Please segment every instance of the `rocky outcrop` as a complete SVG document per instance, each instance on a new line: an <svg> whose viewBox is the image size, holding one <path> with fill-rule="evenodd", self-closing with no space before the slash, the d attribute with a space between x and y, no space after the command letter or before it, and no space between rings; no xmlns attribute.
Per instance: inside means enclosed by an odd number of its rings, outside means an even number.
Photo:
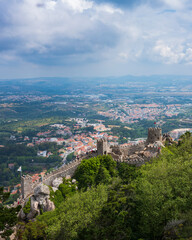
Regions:
<svg viewBox="0 0 192 240"><path fill-rule="evenodd" d="M60 184L64 183L63 182L63 178L61 177L59 178L57 178L53 180L52 185L54 188L58 188Z"/></svg>
<svg viewBox="0 0 192 240"><path fill-rule="evenodd" d="M34 219L37 215L39 215L41 211L45 212L47 211L51 211L55 209L55 206L53 202L49 199L50 195L50 192L49 187L41 183L34 189L34 193L30 198L30 207L27 206L29 200L25 202L24 207L25 208L21 209L19 217L23 220L27 220L26 221Z"/></svg>
<svg viewBox="0 0 192 240"><path fill-rule="evenodd" d="M59 189L55 187L52 187L52 190L55 192Z"/></svg>
<svg viewBox="0 0 192 240"><path fill-rule="evenodd" d="M166 143L170 145L172 145L174 142L171 136L167 133L163 135L162 143L163 141L164 145Z"/></svg>
<svg viewBox="0 0 192 240"><path fill-rule="evenodd" d="M39 203L40 202L36 201L34 196L32 196L31 199L31 205L29 214L27 214L27 219L32 219L36 217L36 216L40 214Z"/></svg>
<svg viewBox="0 0 192 240"><path fill-rule="evenodd" d="M54 204L50 199L46 198L44 203L42 207L43 207L43 211L45 212L54 210L55 209L55 205Z"/></svg>
<svg viewBox="0 0 192 240"><path fill-rule="evenodd" d="M42 183L38 185L34 190L34 195L36 196L45 195L49 195L50 193L49 187Z"/></svg>

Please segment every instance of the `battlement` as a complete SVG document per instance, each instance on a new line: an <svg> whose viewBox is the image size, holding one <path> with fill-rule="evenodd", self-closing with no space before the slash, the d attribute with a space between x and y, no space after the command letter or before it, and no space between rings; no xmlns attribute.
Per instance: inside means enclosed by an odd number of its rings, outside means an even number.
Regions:
<svg viewBox="0 0 192 240"><path fill-rule="evenodd" d="M25 175L21 177L21 188L22 198L26 198L32 191L32 185L33 187L32 178L30 175Z"/></svg>
<svg viewBox="0 0 192 240"><path fill-rule="evenodd" d="M99 139L97 142L97 153L92 153L85 155L80 156L79 159L76 159L68 164L65 165L49 173L45 174L43 178L34 182L32 182L32 178L30 175L22 176L21 179L21 184L22 198L24 199L32 195L35 187L42 182L47 185L51 185L54 179L61 177L65 177L69 175L72 176L75 172L75 171L82 160L97 154L98 155L102 155L111 154L115 161L123 161L126 159L129 164L141 164L141 162L145 160L137 156L135 159L129 159L129 157L137 152L143 151L148 144L148 149L152 151L152 152L156 152L159 148L159 146L153 145L149 145L158 141L162 142L162 132L161 128L149 128L148 131L148 138L145 144L144 142L131 146L121 146L117 145L109 147L108 143L106 138Z"/></svg>
<svg viewBox="0 0 192 240"><path fill-rule="evenodd" d="M62 177L66 177L68 175L72 176L74 173L76 169L80 163L82 159L77 160L77 159L73 161L68 164L65 165L61 167L56 170L51 172L44 176L43 181L45 184L50 185L51 185L52 181L56 178Z"/></svg>
<svg viewBox="0 0 192 240"><path fill-rule="evenodd" d="M107 142L107 138L104 137L97 140L99 142Z"/></svg>
<svg viewBox="0 0 192 240"><path fill-rule="evenodd" d="M161 143L162 139L162 129L157 127L158 128L149 128L148 130L148 134L147 143L153 143L157 141L160 141Z"/></svg>
<svg viewBox="0 0 192 240"><path fill-rule="evenodd" d="M45 174L45 176L41 179L34 182L32 182L32 177L29 175L25 175L21 177L21 184L22 198L24 199L33 194L34 188L39 184L42 182L47 185L51 185L52 181L56 178L61 177L65 177L68 175L72 176L83 158L81 158L77 160L77 159L49 173Z"/></svg>
<svg viewBox="0 0 192 240"><path fill-rule="evenodd" d="M118 146L118 145L114 147L116 147L122 149L122 150L125 149L140 148L143 148L145 144L145 142L140 142L140 143L128 146L120 146L122 145Z"/></svg>
<svg viewBox="0 0 192 240"><path fill-rule="evenodd" d="M97 154L100 155L104 155L108 154L109 150L109 148L108 143L106 138L102 138L102 139L97 140Z"/></svg>
<svg viewBox="0 0 192 240"><path fill-rule="evenodd" d="M29 175L23 175L22 178L25 178L23 179L27 180L31 179L31 176Z"/></svg>

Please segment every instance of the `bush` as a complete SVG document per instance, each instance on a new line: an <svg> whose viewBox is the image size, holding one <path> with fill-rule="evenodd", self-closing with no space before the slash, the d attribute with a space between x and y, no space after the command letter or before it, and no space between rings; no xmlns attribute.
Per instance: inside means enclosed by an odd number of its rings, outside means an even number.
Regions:
<svg viewBox="0 0 192 240"><path fill-rule="evenodd" d="M30 214L29 213L31 209L31 198L29 198L28 202L26 204L23 208L23 212L26 214Z"/></svg>
<svg viewBox="0 0 192 240"><path fill-rule="evenodd" d="M87 189L87 188L92 186L93 185L97 185L100 183L109 183L112 177L116 176L116 163L112 158L112 157L108 155L106 156L100 156L93 158L88 159L84 159L78 167L74 175L74 178L77 179L78 183L78 187L81 189Z"/></svg>

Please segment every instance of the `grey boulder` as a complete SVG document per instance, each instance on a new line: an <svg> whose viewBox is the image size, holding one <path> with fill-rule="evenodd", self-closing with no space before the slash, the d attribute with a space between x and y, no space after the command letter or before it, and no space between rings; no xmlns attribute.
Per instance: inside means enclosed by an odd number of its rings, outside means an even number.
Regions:
<svg viewBox="0 0 192 240"><path fill-rule="evenodd" d="M38 185L34 190L34 194L35 196L40 195L49 195L50 193L49 187L45 185L42 183Z"/></svg>
<svg viewBox="0 0 192 240"><path fill-rule="evenodd" d="M63 178L61 177L54 179L52 183L52 186L56 188L58 188L60 184L64 183L63 182Z"/></svg>

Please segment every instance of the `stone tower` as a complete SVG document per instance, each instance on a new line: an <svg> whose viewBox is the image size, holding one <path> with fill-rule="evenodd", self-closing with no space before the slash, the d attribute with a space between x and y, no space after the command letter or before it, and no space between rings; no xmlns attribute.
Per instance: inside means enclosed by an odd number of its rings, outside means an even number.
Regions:
<svg viewBox="0 0 192 240"><path fill-rule="evenodd" d="M148 134L147 143L153 143L157 141L161 141L162 143L162 129L157 127L158 128L154 127L156 128L149 128L148 130Z"/></svg>
<svg viewBox="0 0 192 240"><path fill-rule="evenodd" d="M101 139L97 140L97 154L100 155L106 155L108 152L108 144L107 139Z"/></svg>
<svg viewBox="0 0 192 240"><path fill-rule="evenodd" d="M24 176L22 176L21 179L21 188L22 198L24 198L24 199L29 195L32 193L32 177L28 175Z"/></svg>

